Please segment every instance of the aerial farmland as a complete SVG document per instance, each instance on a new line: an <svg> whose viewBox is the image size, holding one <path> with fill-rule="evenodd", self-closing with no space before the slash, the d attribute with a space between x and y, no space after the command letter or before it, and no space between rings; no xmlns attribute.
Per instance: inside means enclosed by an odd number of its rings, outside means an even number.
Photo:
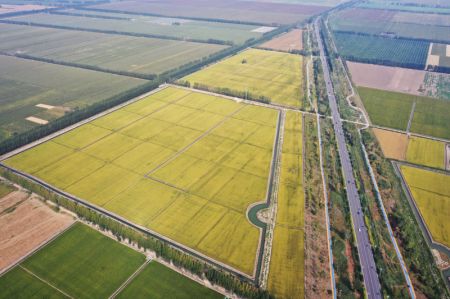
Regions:
<svg viewBox="0 0 450 299"><path fill-rule="evenodd" d="M0 298L228 298L232 299L401 298L450 299L450 233L448 224L450 192L450 3L446 0L209 0L0 0Z"/></svg>
<svg viewBox="0 0 450 299"><path fill-rule="evenodd" d="M208 90L223 90L231 95L236 94L242 98L260 100L288 106L298 107L302 105L304 93L303 86L303 61L302 56L293 54L254 49L249 49L233 57L181 79L193 86Z"/></svg>

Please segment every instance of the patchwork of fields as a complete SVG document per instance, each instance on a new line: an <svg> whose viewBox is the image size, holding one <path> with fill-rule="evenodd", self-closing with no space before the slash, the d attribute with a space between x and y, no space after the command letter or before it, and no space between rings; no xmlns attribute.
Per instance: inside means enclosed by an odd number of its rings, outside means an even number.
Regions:
<svg viewBox="0 0 450 299"><path fill-rule="evenodd" d="M111 97L144 84L149 81L88 70L57 65L5 56L0 56L0 141L14 134L23 132L37 125L25 118L32 116L47 121L53 120L63 115L68 111L84 107L97 102L109 99ZM36 107L39 104L51 105L52 109Z"/></svg>
<svg viewBox="0 0 450 299"><path fill-rule="evenodd" d="M440 69L446 69L448 73L450 69L450 45L444 44L431 43L430 48L431 48L428 56L427 63L427 67L435 68Z"/></svg>
<svg viewBox="0 0 450 299"><path fill-rule="evenodd" d="M358 86L391 91L431 97L450 100L450 74L439 73L412 69L354 62L347 61L347 65L352 77L352 81Z"/></svg>
<svg viewBox="0 0 450 299"><path fill-rule="evenodd" d="M207 41L211 39L238 44L243 44L247 39L260 37L262 33L253 31L259 26L251 25L219 23L202 21L194 21L179 19L170 19L155 17L125 15L132 19L122 18L118 18L112 19L73 15L45 14L32 14L21 16L13 17L6 20L52 26L62 26L75 29L94 30L156 36L166 36L181 39L187 39Z"/></svg>
<svg viewBox="0 0 450 299"><path fill-rule="evenodd" d="M1 298L28 298L32 295L39 298L49 297L54 298L66 298L70 296L78 298L107 298L135 271L146 261L144 256L80 223L76 223L62 235L4 275L0 277Z"/></svg>
<svg viewBox="0 0 450 299"><path fill-rule="evenodd" d="M71 225L74 221L72 216L55 212L38 199L22 190L9 189L5 190L9 186L0 181L0 257L0 272L13 265L24 256L28 254L41 244L50 239ZM6 195L5 191L12 192Z"/></svg>
<svg viewBox="0 0 450 299"><path fill-rule="evenodd" d="M449 20L446 16L437 14L431 14L404 12L397 12L389 10L354 8L349 8L336 13L330 19L330 23L332 30L359 33L374 35L386 35L394 37L410 38L415 39L422 39L432 41L450 41L450 31L448 30Z"/></svg>
<svg viewBox="0 0 450 299"><path fill-rule="evenodd" d="M417 168L405 166L401 166L401 170L411 192L415 202L434 240L450 248L450 224L448 220L448 211L450 211L450 175L428 171Z"/></svg>
<svg viewBox="0 0 450 299"><path fill-rule="evenodd" d="M300 107L303 99L303 56L286 53L254 49L249 49L234 56L197 72L187 76L183 80L188 81L190 85L196 87L196 85L210 89L219 91L224 90L232 91L242 98L267 99L274 103L297 107Z"/></svg>
<svg viewBox="0 0 450 299"><path fill-rule="evenodd" d="M249 275L253 274L260 233L245 217L249 204L265 200L278 114L277 110L239 103L221 98L177 88L170 87L129 105L4 161L5 164L32 175L58 188L96 205L233 267Z"/></svg>
<svg viewBox="0 0 450 299"><path fill-rule="evenodd" d="M285 128L281 161L281 172L278 196L277 211L268 280L268 289L278 298L304 298L304 210L303 167L302 129L302 114L300 113L289 111L286 116Z"/></svg>
<svg viewBox="0 0 450 299"><path fill-rule="evenodd" d="M383 153L386 158L409 162L415 164L436 168L445 169L445 149L446 143L431 139L414 136L408 136L407 134L375 128L373 130L381 146Z"/></svg>
<svg viewBox="0 0 450 299"><path fill-rule="evenodd" d="M109 298L139 267L144 265L145 259L144 255L133 250L100 233L81 223L76 223L56 239L0 277L0 298ZM221 295L155 262L151 262L143 269L119 295L120 299L130 294L136 294L136 287L148 294L149 290L141 287L144 282L147 287L155 287L150 292L153 298L164 298L169 294L178 294L179 298L221 298ZM142 293L132 298L143 298Z"/></svg>
<svg viewBox="0 0 450 299"><path fill-rule="evenodd" d="M99 33L27 26L23 25L0 24L0 50L12 54L23 54L59 61L99 67L104 69L118 72L123 71L141 74L158 74L181 66L192 61L198 60L226 48L226 46L220 45L188 42L163 39L144 38L120 35L105 34Z"/></svg>
<svg viewBox="0 0 450 299"><path fill-rule="evenodd" d="M424 69L427 58L429 46L429 42L418 40L398 39L386 37L362 35L350 33L335 32L334 35L338 50L343 57L348 60L362 62L395 66L400 66L418 69Z"/></svg>
<svg viewBox="0 0 450 299"><path fill-rule="evenodd" d="M127 1L108 3L91 6L92 8L122 12L145 13L162 15L195 18L202 18L228 20L232 20L246 22L252 22L268 24L288 24L302 21L313 15L319 14L327 9L325 6L299 4L294 2L284 3L286 1L277 1L281 3L274 3L258 1L253 1L231 0L227 1L215 0L188 0L190 1L181 0L153 1L154 0L142 1L131 0Z"/></svg>
<svg viewBox="0 0 450 299"><path fill-rule="evenodd" d="M399 93L360 87L358 92L373 124L380 126L406 131L414 101L416 103L411 125L411 132L442 138L450 139L450 124L447 117L450 113L450 102L448 101Z"/></svg>

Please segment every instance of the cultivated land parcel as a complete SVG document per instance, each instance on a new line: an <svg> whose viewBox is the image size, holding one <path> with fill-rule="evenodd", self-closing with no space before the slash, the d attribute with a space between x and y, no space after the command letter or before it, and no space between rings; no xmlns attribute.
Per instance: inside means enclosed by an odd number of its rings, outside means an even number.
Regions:
<svg viewBox="0 0 450 299"><path fill-rule="evenodd" d="M4 161L9 166L30 174L62 190L156 232L184 245L235 268L248 275L253 274L260 233L245 217L249 204L265 200L277 121L278 111L177 88L170 87L129 105Z"/></svg>
<svg viewBox="0 0 450 299"><path fill-rule="evenodd" d="M229 89L242 97L255 98L265 98L274 103L298 107L301 105L303 96L303 58L299 55L255 49L250 49L188 76L183 79L191 84L191 86L216 90Z"/></svg>
<svg viewBox="0 0 450 299"><path fill-rule="evenodd" d="M76 223L64 233L11 270L0 277L1 298L109 298L127 279L131 278L131 283L118 293L118 298L166 298L170 295L179 298L219 298L223 296L177 273L154 261L144 265L145 256L127 247L81 223ZM144 268L134 278L130 277L142 264Z"/></svg>
<svg viewBox="0 0 450 299"><path fill-rule="evenodd" d="M107 298L135 271L144 263L145 256L123 245L80 223L77 223L67 231L41 250L30 257L0 278L1 298L29 298L33 296L37 298L86 298Z"/></svg>
<svg viewBox="0 0 450 299"><path fill-rule="evenodd" d="M139 37L91 32L29 26L25 25L0 24L0 51L12 54L28 55L33 57L49 59L66 63L74 63L83 65L100 67L105 70L133 72L139 74L159 74L169 70L174 69L192 61L198 60L227 47L220 45L151 38Z"/></svg>
<svg viewBox="0 0 450 299"><path fill-rule="evenodd" d="M406 131L414 103L415 103L414 111L411 123L411 132L441 138L450 139L450 124L448 121L448 116L450 112L450 101L399 93L360 87L358 90L365 108L368 113L372 123L377 125Z"/></svg>
<svg viewBox="0 0 450 299"><path fill-rule="evenodd" d="M113 96L142 85L149 81L139 79L88 70L6 56L0 56L0 141L14 133L21 133L32 127L37 125L25 119L31 116L48 121L55 119L63 115L65 111L84 107L99 101L106 100ZM37 107L38 103L57 107L57 109L48 109Z"/></svg>
<svg viewBox="0 0 450 299"><path fill-rule="evenodd" d="M450 209L450 174L446 174L433 172L413 167L401 166L401 170L410 190L414 200L434 240L450 248L450 224L448 220L448 216Z"/></svg>
<svg viewBox="0 0 450 299"><path fill-rule="evenodd" d="M126 33L130 34L163 36L181 39L193 39L206 41L210 39L218 40L231 43L240 44L251 38L258 38L263 34L255 31L254 30L260 26L256 25L233 24L199 21L195 21L180 19L171 19L155 17L126 15L113 15L111 19L94 17L93 16L48 14L34 14L10 18L7 20L50 26L62 26L75 29L95 30Z"/></svg>
<svg viewBox="0 0 450 299"><path fill-rule="evenodd" d="M303 178L302 117L301 113L289 111L286 116L281 161L281 170L278 194L277 212L276 219L269 272L268 284L269 290L279 298L304 298L304 211L305 203L304 199Z"/></svg>

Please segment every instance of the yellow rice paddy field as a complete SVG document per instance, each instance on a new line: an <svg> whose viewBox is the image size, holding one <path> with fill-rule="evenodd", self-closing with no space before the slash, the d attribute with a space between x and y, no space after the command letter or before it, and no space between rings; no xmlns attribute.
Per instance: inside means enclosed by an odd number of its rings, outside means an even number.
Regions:
<svg viewBox="0 0 450 299"><path fill-rule="evenodd" d="M402 166L401 170L411 192L415 202L434 240L450 248L450 224L449 220L450 202L450 175L441 173L434 172L412 167Z"/></svg>
<svg viewBox="0 0 450 299"><path fill-rule="evenodd" d="M407 136L407 134L381 129L373 128L373 131L379 143L386 158L397 160L430 167L444 169L445 167L445 143L441 141L415 136Z"/></svg>
<svg viewBox="0 0 450 299"><path fill-rule="evenodd" d="M274 294L277 298L304 298L304 203L302 143L302 114L290 111L288 111L286 118L284 137L281 161L281 173L278 197L277 213L269 272L268 285L270 292Z"/></svg>
<svg viewBox="0 0 450 299"><path fill-rule="evenodd" d="M412 136L409 141L408 148L406 155L406 160L412 163L426 166L431 167L444 169L445 165L445 143L440 141Z"/></svg>
<svg viewBox="0 0 450 299"><path fill-rule="evenodd" d="M4 161L9 166L32 175L62 190L156 232L249 275L253 274L257 251L259 244L260 231L247 220L246 211L250 204L265 200L278 114L277 110L244 104L229 100L173 87L169 87L160 91Z"/></svg>
<svg viewBox="0 0 450 299"><path fill-rule="evenodd" d="M245 94L247 92L255 97L259 97L263 96L270 99L271 102L291 106L300 107L304 96L303 87L303 59L300 55L255 49L250 49L188 76L183 80L190 82L191 86L198 84L205 85L213 89L222 89L226 88L232 90Z"/></svg>

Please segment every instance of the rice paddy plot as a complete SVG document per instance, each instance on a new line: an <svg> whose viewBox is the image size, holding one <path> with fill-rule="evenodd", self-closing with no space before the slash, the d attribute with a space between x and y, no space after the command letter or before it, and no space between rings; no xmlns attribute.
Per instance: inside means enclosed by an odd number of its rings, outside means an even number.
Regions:
<svg viewBox="0 0 450 299"><path fill-rule="evenodd" d="M411 124L411 132L436 137L450 139L450 124L448 121L448 116L450 112L450 102L443 100L380 90L367 88L359 87L358 92L373 124L380 126L406 131L414 102L416 103Z"/></svg>
<svg viewBox="0 0 450 299"><path fill-rule="evenodd" d="M302 114L290 111L286 115L285 131L284 134L281 161L281 169L279 189L278 194L277 211L269 270L268 285L269 290L278 298L304 298L304 201L302 153Z"/></svg>
<svg viewBox="0 0 450 299"><path fill-rule="evenodd" d="M99 67L106 71L121 72L129 72L142 75L159 74L179 67L185 64L201 59L226 48L228 46L151 38L147 38L119 35L106 34L95 32L79 31L8 24L0 24L0 50L5 52L23 54L41 58L93 67Z"/></svg>
<svg viewBox="0 0 450 299"><path fill-rule="evenodd" d="M81 223L76 223L59 237L31 256L0 278L1 298L23 298L31 296L51 298L107 298L135 271L144 263L145 256L109 238Z"/></svg>
<svg viewBox="0 0 450 299"><path fill-rule="evenodd" d="M62 190L156 232L249 275L253 274L260 233L246 218L248 205L265 200L277 122L278 110L249 105L218 97L174 87L168 87L162 90L84 125L4 161L7 165L33 175Z"/></svg>
<svg viewBox="0 0 450 299"><path fill-rule="evenodd" d="M67 112L90 105L97 102L107 100L116 95L144 84L149 81L139 79L82 69L6 56L0 56L0 141L16 133L22 133L40 124L26 119L32 116L39 120L48 121L62 116ZM54 111L57 115L41 114L48 110ZM44 106L38 104L46 104Z"/></svg>
<svg viewBox="0 0 450 299"><path fill-rule="evenodd" d="M445 143L440 141L413 136L409 139L408 149L406 153L406 160L409 162L430 167L445 169Z"/></svg>
<svg viewBox="0 0 450 299"><path fill-rule="evenodd" d="M411 191L414 200L434 240L435 241L444 245L450 248L450 225L448 219L448 212L450 209L450 176L447 174L433 172L413 167L401 166L401 170L408 186Z"/></svg>
<svg viewBox="0 0 450 299"><path fill-rule="evenodd" d="M117 298L153 298L158 299L171 298L186 299L205 298L203 299L223 298L224 296L212 290L207 288L192 280L178 273L155 261L153 261L147 265L143 271L136 277L132 281L123 291L118 294Z"/></svg>
<svg viewBox="0 0 450 299"><path fill-rule="evenodd" d="M219 92L224 89L228 89L233 93L243 98L268 99L272 102L289 106L300 107L304 96L303 83L303 70L302 56L293 54L270 51L255 49L250 49L195 73L187 76L182 80L190 82L191 86L202 85Z"/></svg>

